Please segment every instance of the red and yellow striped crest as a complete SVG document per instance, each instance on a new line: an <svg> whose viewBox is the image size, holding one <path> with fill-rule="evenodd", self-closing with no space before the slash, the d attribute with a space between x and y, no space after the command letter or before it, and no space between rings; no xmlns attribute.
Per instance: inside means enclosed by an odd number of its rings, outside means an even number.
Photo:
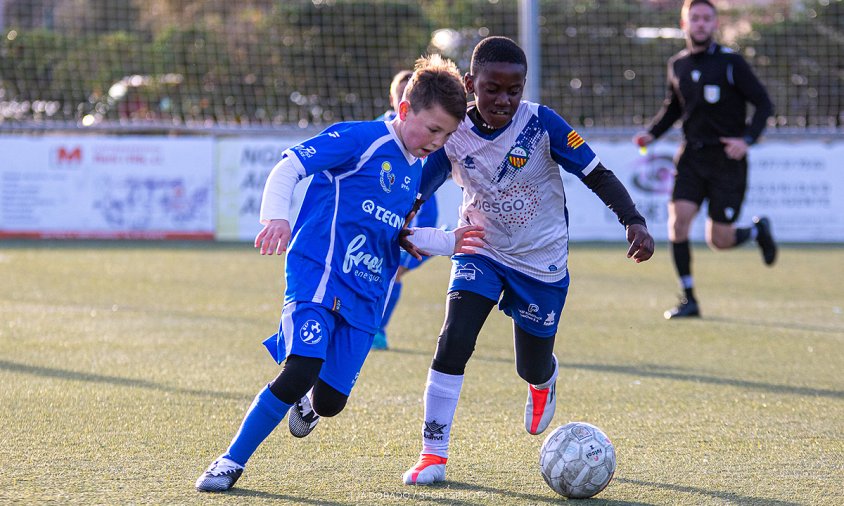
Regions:
<svg viewBox="0 0 844 506"><path fill-rule="evenodd" d="M507 156L510 164L514 167L518 169L522 168L526 164L528 160L528 155L526 150L518 146L511 149Z"/></svg>
<svg viewBox="0 0 844 506"><path fill-rule="evenodd" d="M572 130L567 137L567 146L573 149L577 149L580 146L585 142L583 139L576 131Z"/></svg>

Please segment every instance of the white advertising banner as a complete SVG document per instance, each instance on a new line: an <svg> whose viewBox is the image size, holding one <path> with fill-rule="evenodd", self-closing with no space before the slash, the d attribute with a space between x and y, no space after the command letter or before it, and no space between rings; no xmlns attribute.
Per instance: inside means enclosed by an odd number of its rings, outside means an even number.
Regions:
<svg viewBox="0 0 844 506"><path fill-rule="evenodd" d="M259 223L261 202L264 185L271 170L280 159L284 150L301 142L304 138L287 138L283 137L263 140L236 138L222 139L217 142L217 194L218 198L217 239L229 241L252 241L263 226ZM291 211L291 223L294 223L300 205L306 191L309 179L298 182L294 192L293 205Z"/></svg>
<svg viewBox="0 0 844 506"><path fill-rule="evenodd" d="M748 190L737 225L749 225L753 216L764 215L771 219L775 236L781 242L844 242L844 172L839 168L844 156L844 145L809 141L789 143L767 141L750 149ZM673 157L678 146L665 143L655 143L643 157L630 142L609 143L589 142L606 167L610 168L628 189L639 210L647 218L649 229L656 240L667 241L667 205L673 185ZM623 240L623 232L615 217L598 198L573 176L563 173L567 194L572 240ZM703 241L705 232L706 203L692 227L692 240Z"/></svg>
<svg viewBox="0 0 844 506"><path fill-rule="evenodd" d="M214 230L213 155L213 138L121 137L48 137L0 137L0 237L41 237L212 239Z"/></svg>

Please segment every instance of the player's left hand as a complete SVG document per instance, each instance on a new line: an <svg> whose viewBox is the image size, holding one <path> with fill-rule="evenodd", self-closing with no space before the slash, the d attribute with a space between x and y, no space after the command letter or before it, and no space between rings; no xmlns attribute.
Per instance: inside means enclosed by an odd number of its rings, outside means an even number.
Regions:
<svg viewBox="0 0 844 506"><path fill-rule="evenodd" d="M454 229L455 239L455 245L454 254L461 253L471 254L476 253L476 249L484 247L484 241L485 233L483 227L479 225L467 225Z"/></svg>
<svg viewBox="0 0 844 506"><path fill-rule="evenodd" d="M655 250L654 240L645 226L640 224L634 224L627 227L626 234L627 241L630 245L627 254L627 258L633 258L636 263L645 261L651 258Z"/></svg>
<svg viewBox="0 0 844 506"><path fill-rule="evenodd" d="M399 243L400 247L406 251L416 259L421 261L423 256L425 253L411 242L409 238L413 233L412 229L407 228L406 223L404 227L399 233Z"/></svg>
<svg viewBox="0 0 844 506"><path fill-rule="evenodd" d="M748 149L748 145L744 139L739 137L722 137L718 139L724 144L724 151L728 158L735 160L741 160L746 156Z"/></svg>

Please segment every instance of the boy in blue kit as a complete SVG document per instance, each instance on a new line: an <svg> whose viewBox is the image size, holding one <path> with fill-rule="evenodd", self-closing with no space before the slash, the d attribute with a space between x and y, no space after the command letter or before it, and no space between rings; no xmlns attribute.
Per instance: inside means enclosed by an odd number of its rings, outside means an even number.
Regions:
<svg viewBox="0 0 844 506"><path fill-rule="evenodd" d="M195 482L199 491L222 491L230 489L241 475L250 456L286 415L291 406L313 388L313 410L321 416L334 416L344 408L377 331L399 262L399 236L406 233L405 220L418 195L422 159L443 145L465 115L465 92L454 64L436 55L418 60L415 71L393 122L343 122L304 142L287 150L267 179L260 211L264 228L254 240L262 255L288 252L285 267L286 288L279 333L263 342L276 361L285 363L279 375L257 394L229 448ZM434 229L413 229L415 241L428 253L448 255L481 246L481 227L462 227L450 233ZM294 184L310 175L314 175L292 233L288 219Z"/></svg>
<svg viewBox="0 0 844 506"><path fill-rule="evenodd" d="M553 352L556 332L569 287L568 258L568 213L560 168L576 176L614 212L626 230L627 256L637 262L649 260L654 250L654 242L625 188L572 127L554 111L542 105L521 100L528 68L525 54L514 41L503 37L488 37L474 48L470 71L463 79L468 93L475 94L476 102L471 104L464 120L443 149L427 157L422 184L422 197L428 197L451 174L464 193L459 224L483 225L485 247L472 254L454 255L444 323L425 386L421 452L418 462L402 475L405 485L428 484L444 480L452 426L466 368L485 320L496 304L513 322L516 373L528 384L524 415L525 430L531 434L541 434L550 424L556 405L555 384L558 373L557 360Z"/></svg>
<svg viewBox="0 0 844 506"><path fill-rule="evenodd" d="M374 337L372 348L378 350L388 349L387 328L394 310L400 298L403 285L402 279L406 273L417 268L423 264L428 257L424 255L420 260L402 250L399 266L393 287L384 312L381 327ZM387 121L394 119L403 96L406 85L412 75L412 71L404 70L399 72L393 77L390 87L390 101L391 109L375 119ZM432 195L420 208L411 222L412 227L437 227L438 212L436 196Z"/></svg>

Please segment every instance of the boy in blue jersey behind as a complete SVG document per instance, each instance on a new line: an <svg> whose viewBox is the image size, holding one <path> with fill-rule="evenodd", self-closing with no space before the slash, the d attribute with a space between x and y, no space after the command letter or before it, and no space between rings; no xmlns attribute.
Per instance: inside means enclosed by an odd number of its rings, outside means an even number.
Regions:
<svg viewBox="0 0 844 506"><path fill-rule="evenodd" d="M267 179L261 207L261 222L265 225L254 241L262 256L287 252L285 267L286 288L279 332L263 342L277 363L285 362L280 374L256 395L227 451L214 461L195 483L199 491L222 491L230 489L241 475L249 458L289 411L291 406L312 389L312 409L321 416L334 416L344 408L377 331L399 262L399 236L408 233L404 223L417 198L421 174L421 159L443 146L465 115L466 93L454 64L436 55L420 59L393 121L337 123L319 135L287 150ZM482 228L473 226L446 232L435 229L413 229L413 236L428 253L448 255L482 246ZM296 182L312 174L313 178L292 232L289 221L290 202Z"/></svg>
<svg viewBox="0 0 844 506"><path fill-rule="evenodd" d="M395 281L386 306L382 321L381 327L374 337L372 349L381 350L389 348L386 330L394 310L400 298L403 285L403 277L407 272L416 269L430 257L424 256L419 260L405 251L401 251L400 265L396 274ZM375 119L386 121L394 119L408 82L412 75L412 71L404 70L397 73L392 79L390 87L390 101L391 109ZM436 196L432 194L429 199L421 206L410 224L411 227L437 227L438 212Z"/></svg>
<svg viewBox="0 0 844 506"><path fill-rule="evenodd" d="M568 214L560 168L576 176L614 212L626 230L627 256L637 262L648 260L654 252L654 242L627 191L571 126L553 110L541 105L521 100L528 68L524 52L511 40L500 36L483 39L473 52L470 71L463 79L468 93L474 93L476 102L470 106L466 117L443 149L427 157L422 184L422 196L427 198L450 174L463 191L460 225L475 224L485 227L484 247L473 254L454 255L444 323L429 372L424 395L423 445L419 461L402 476L405 484L428 484L444 480L453 420L462 386L465 367L475 348L477 337L492 308L496 305L513 320L516 371L529 384L524 413L525 430L536 435L548 428L556 406L555 384L559 367L553 352L558 323L568 293Z"/></svg>

